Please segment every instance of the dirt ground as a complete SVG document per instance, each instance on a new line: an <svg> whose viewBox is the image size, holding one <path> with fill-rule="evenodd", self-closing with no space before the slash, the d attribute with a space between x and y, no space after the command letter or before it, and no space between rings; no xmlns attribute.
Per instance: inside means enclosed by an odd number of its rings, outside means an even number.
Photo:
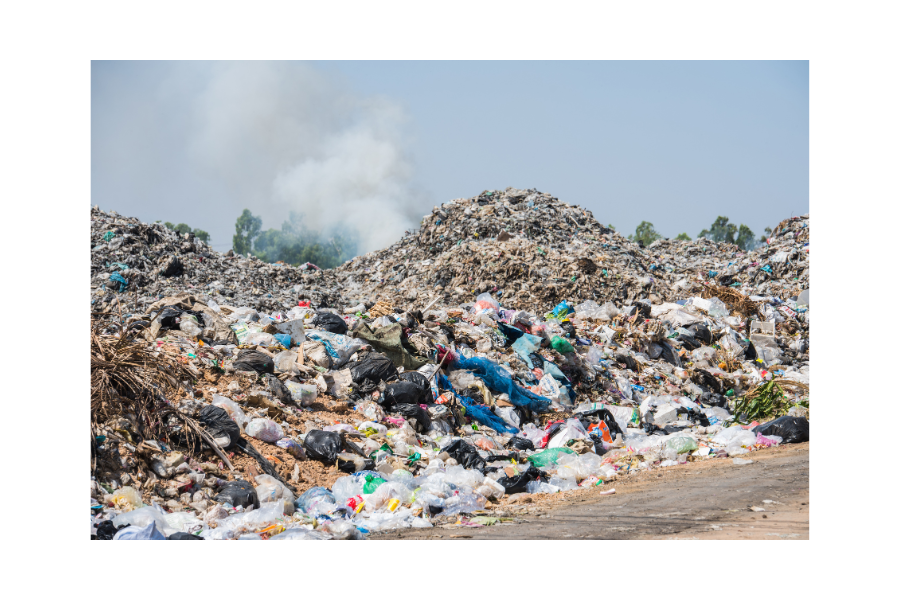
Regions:
<svg viewBox="0 0 900 600"><path fill-rule="evenodd" d="M767 539L809 539L809 443L803 443L765 449L742 456L755 461L748 465L735 465L731 459L713 459L642 472L610 482L602 487L556 494L532 495L506 498L479 515L502 519L490 526L479 526L464 518L428 529L410 529L371 535L369 539ZM615 494L601 495L614 489Z"/></svg>

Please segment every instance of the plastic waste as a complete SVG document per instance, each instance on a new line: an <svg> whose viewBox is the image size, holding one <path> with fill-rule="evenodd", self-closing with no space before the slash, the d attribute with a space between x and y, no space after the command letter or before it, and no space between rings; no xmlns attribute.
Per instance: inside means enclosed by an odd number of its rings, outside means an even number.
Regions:
<svg viewBox="0 0 900 600"><path fill-rule="evenodd" d="M316 385L302 384L288 380L283 383L288 390L293 401L303 407L307 407L316 401L318 394L318 389Z"/></svg>
<svg viewBox="0 0 900 600"><path fill-rule="evenodd" d="M336 463L338 454L341 450L342 443L339 434L335 432L329 432L318 430L308 432L304 440L304 448L308 457L315 460L319 460L327 464L332 464Z"/></svg>
<svg viewBox="0 0 900 600"><path fill-rule="evenodd" d="M273 443L284 437L284 433L282 427L276 422L266 418L257 418L251 420L246 427L246 433L250 436L266 442Z"/></svg>
<svg viewBox="0 0 900 600"><path fill-rule="evenodd" d="M223 409L233 421L237 424L242 432L250 420L241 408L237 403L224 396L213 394L212 405Z"/></svg>

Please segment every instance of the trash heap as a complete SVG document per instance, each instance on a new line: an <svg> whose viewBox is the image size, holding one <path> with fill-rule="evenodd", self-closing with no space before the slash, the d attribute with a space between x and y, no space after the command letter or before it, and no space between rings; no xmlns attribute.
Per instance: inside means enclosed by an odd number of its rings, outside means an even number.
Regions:
<svg viewBox="0 0 900 600"><path fill-rule="evenodd" d="M486 526L513 512L532 494L563 494L598 487L613 494L615 481L635 472L701 460L730 459L739 464L759 448L808 441L808 216L781 222L764 248L750 252L706 241L659 241L644 249L597 223L589 213L537 192L509 189L443 205L425 218L422 229L385 250L356 258L334 270L300 269L214 252L196 239L92 209L92 428L91 533L98 539L358 539L390 529L448 524Z"/></svg>

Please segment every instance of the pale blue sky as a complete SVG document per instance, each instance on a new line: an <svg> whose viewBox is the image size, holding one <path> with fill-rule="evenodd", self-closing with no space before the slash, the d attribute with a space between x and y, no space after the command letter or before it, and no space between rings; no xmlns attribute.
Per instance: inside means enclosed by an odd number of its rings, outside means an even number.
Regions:
<svg viewBox="0 0 900 600"><path fill-rule="evenodd" d="M229 249L235 219L244 206L264 216L264 227L279 227L287 209L268 201L280 173L306 163L302 182L287 191L306 198L347 197L347 189L332 192L346 160L348 178L385 178L386 184L366 182L378 213L389 213L391 197L403 197L403 211L420 216L444 201L504 187L535 188L592 210L596 218L630 234L641 220L650 220L665 237L684 231L693 237L720 214L747 225L758 235L784 218L809 212L809 74L807 62L315 62L275 72L274 78L297 79L297 85L250 78L259 63L222 77L219 63L94 62L92 72L92 203L146 220L182 221L211 232L216 249ZM384 152L378 167L363 166L371 147ZM328 156L339 173L325 176ZM257 125L244 127L241 122L249 114ZM350 213L350 203L337 205Z"/></svg>

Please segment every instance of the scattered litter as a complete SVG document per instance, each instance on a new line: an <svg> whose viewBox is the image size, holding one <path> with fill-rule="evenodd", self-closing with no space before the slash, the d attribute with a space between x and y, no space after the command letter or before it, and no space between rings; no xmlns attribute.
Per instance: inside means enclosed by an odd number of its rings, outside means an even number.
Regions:
<svg viewBox="0 0 900 600"><path fill-rule="evenodd" d="M752 464L748 456L759 449L809 440L809 215L783 220L762 247L746 252L733 245L708 241L659 240L644 248L598 222L590 212L538 191L508 188L442 204L424 218L420 227L386 249L359 256L334 269L265 263L253 257L218 253L192 235L91 208L91 497L92 537L99 539L358 539L399 528L490 527L508 519L507 512L530 511L540 494L568 495L593 487L610 496L614 480L659 467L731 457L736 465Z"/></svg>

